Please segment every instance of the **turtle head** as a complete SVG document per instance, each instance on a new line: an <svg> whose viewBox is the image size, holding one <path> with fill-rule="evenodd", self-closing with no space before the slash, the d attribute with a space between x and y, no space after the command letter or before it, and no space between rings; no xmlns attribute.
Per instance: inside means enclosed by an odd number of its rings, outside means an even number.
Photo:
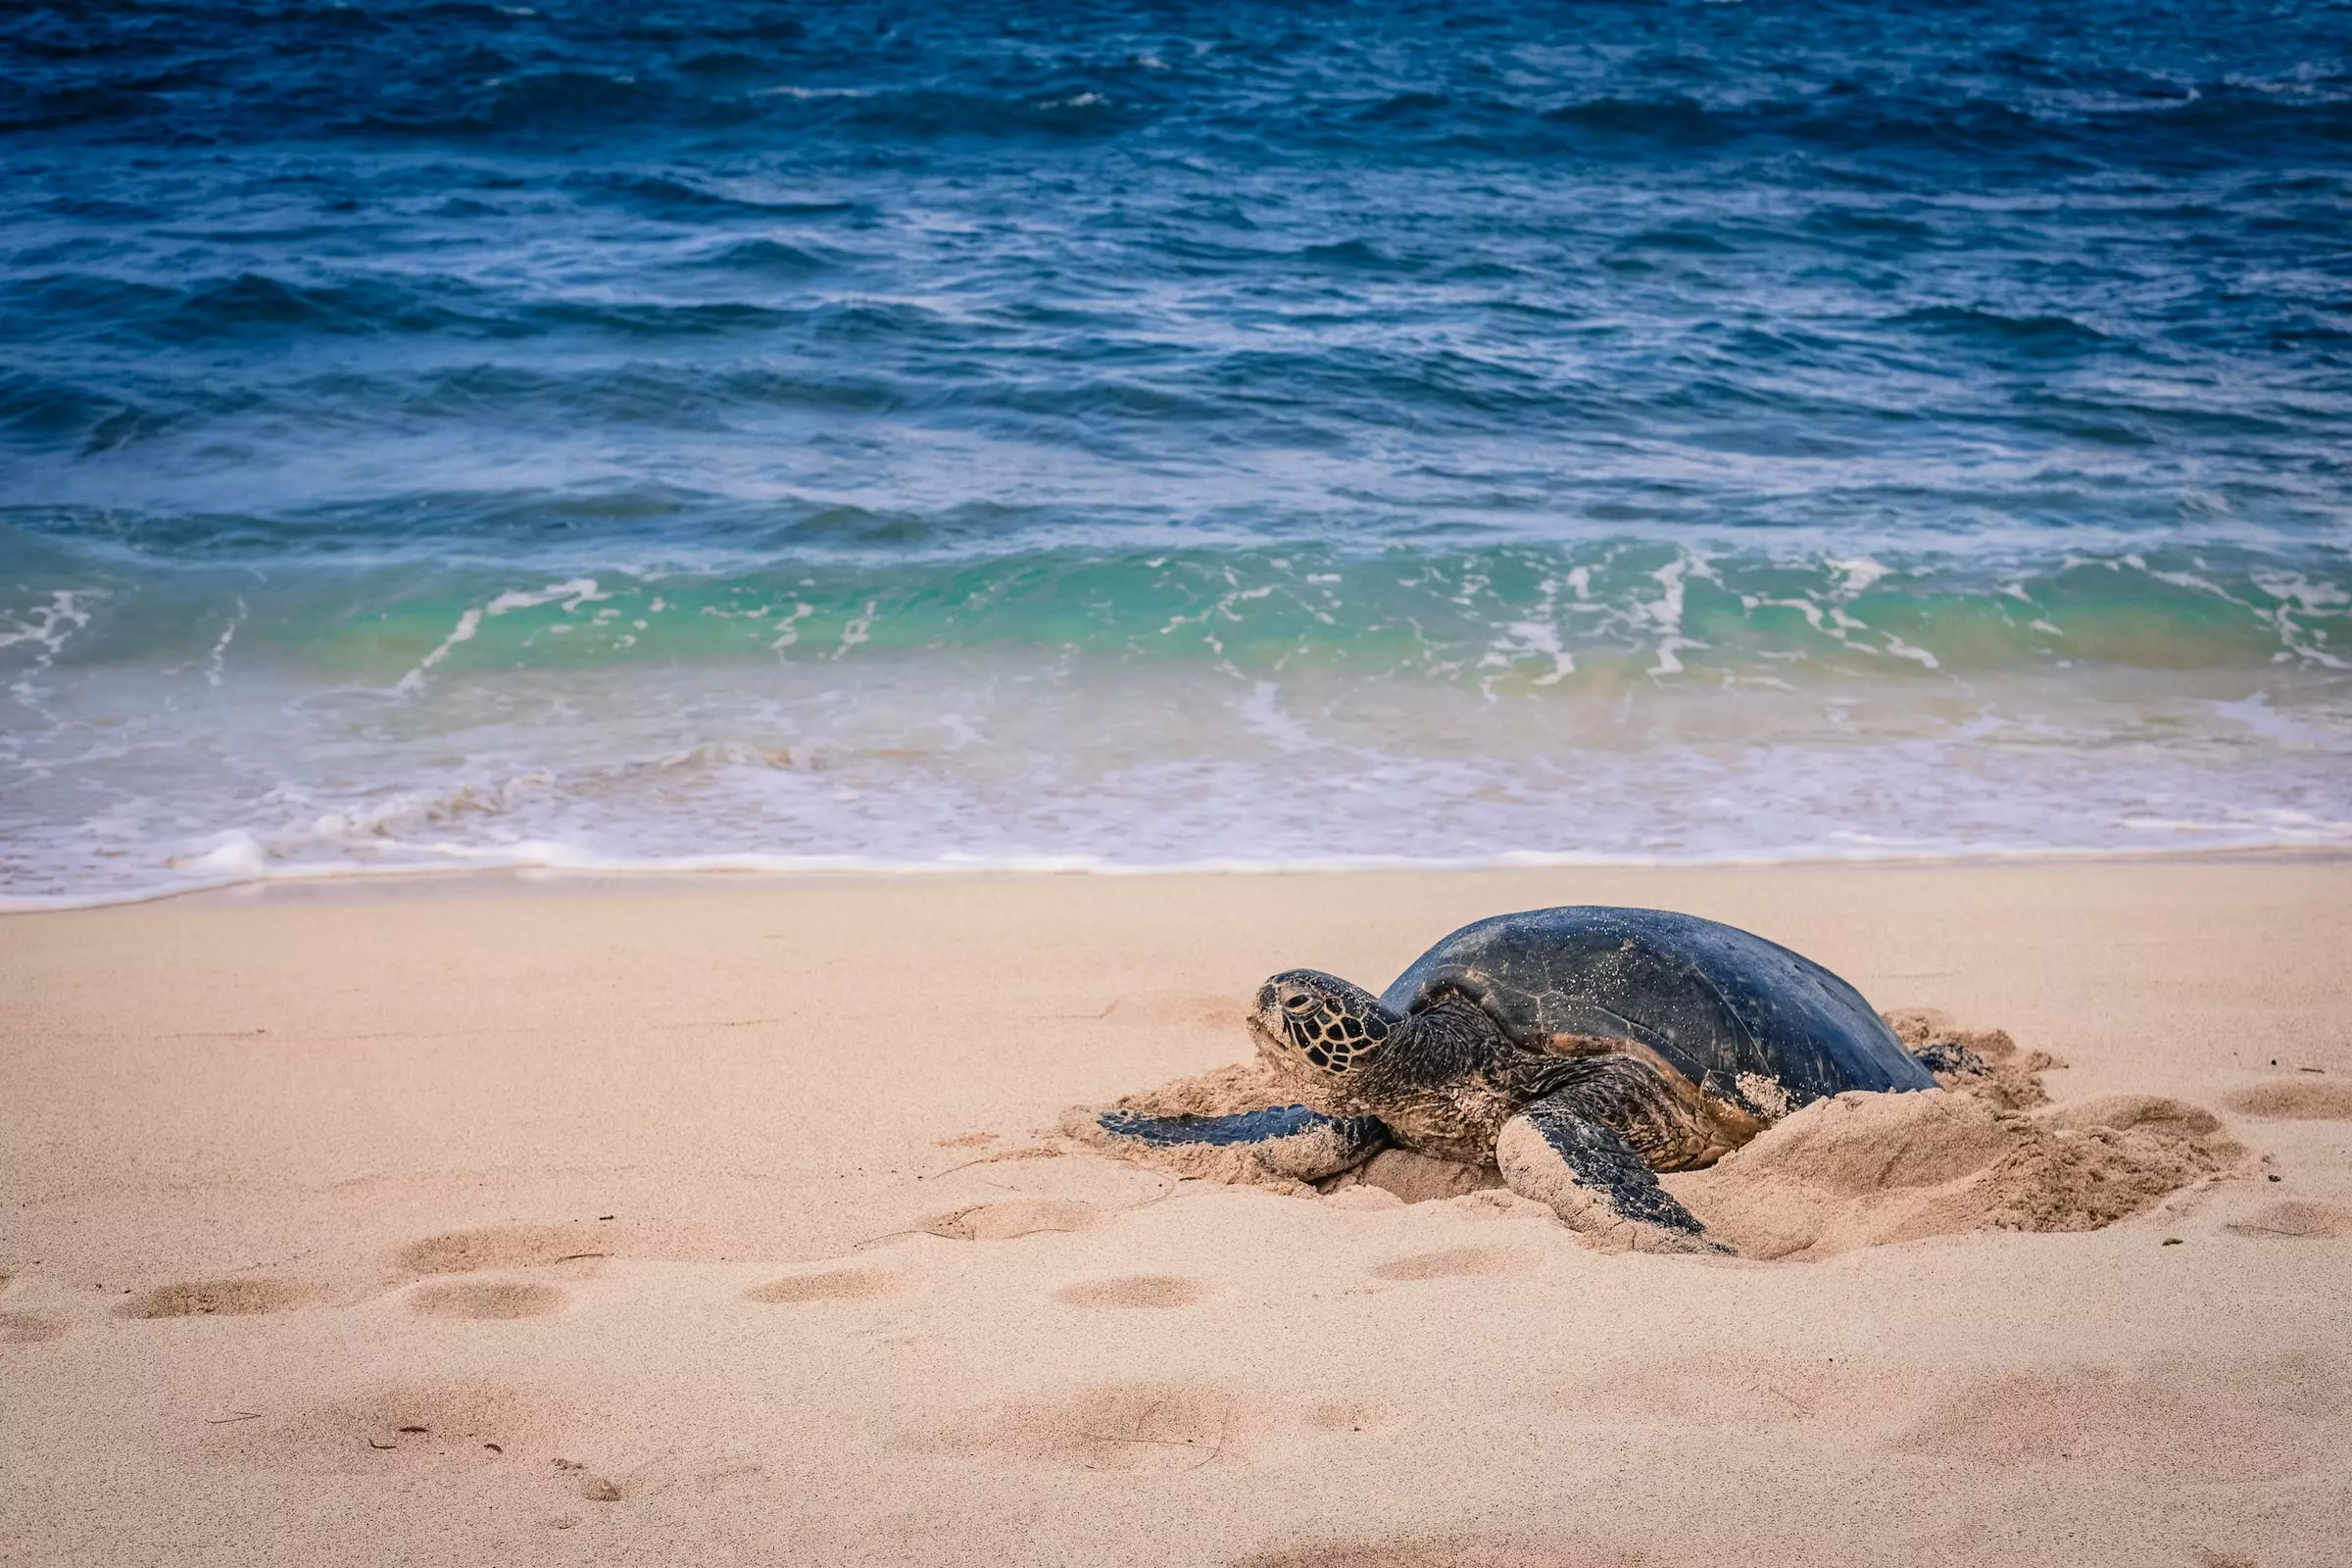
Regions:
<svg viewBox="0 0 2352 1568"><path fill-rule="evenodd" d="M1272 976L1260 989L1250 1022L1262 1048L1335 1076L1364 1064L1403 1020L1364 989L1320 971L1297 969Z"/></svg>

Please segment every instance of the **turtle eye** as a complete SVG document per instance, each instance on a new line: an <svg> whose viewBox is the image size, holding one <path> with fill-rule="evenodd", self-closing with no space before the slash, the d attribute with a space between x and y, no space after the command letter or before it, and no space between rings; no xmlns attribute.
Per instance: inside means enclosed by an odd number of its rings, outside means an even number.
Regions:
<svg viewBox="0 0 2352 1568"><path fill-rule="evenodd" d="M1300 993L1285 999L1282 1004L1289 1011L1302 1014L1312 1009L1314 1005L1314 999L1310 994Z"/></svg>

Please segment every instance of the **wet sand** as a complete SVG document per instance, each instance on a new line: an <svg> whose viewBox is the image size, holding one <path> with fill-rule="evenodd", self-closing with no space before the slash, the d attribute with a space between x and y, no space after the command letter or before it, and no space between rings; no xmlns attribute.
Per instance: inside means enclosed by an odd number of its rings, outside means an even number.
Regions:
<svg viewBox="0 0 2352 1568"><path fill-rule="evenodd" d="M2335 1563L2352 1520L2352 866L2250 862L639 884L495 880L270 892L0 921L0 1560L33 1563L1110 1562L1147 1563ZM1453 924L1500 910L1573 901L1662 905L1738 922L1830 963L1884 1007L1928 1007L2063 1061L2041 1076L2060 1112L2119 1095L2163 1095L2214 1112L2245 1156L2237 1171L2095 1232L1965 1231L1778 1261L1605 1253L1523 1205L1473 1196L1410 1204L1365 1190L1313 1199L1189 1181L1079 1152L1054 1134L1063 1110L1244 1057L1239 1004L1267 971L1303 962L1379 985Z"/></svg>

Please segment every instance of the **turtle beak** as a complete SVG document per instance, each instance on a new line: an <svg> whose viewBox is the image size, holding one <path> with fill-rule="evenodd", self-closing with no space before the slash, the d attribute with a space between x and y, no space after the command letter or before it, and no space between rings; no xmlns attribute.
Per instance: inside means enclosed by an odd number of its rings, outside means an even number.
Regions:
<svg viewBox="0 0 2352 1568"><path fill-rule="evenodd" d="M1279 1041L1283 1038L1283 1012L1278 988L1270 981L1262 986L1256 996L1254 1007L1248 1021L1260 1036Z"/></svg>
<svg viewBox="0 0 2352 1568"><path fill-rule="evenodd" d="M1287 1038L1282 1028L1278 1005L1271 1008L1262 1000L1259 1009L1247 1016L1246 1023L1260 1057L1271 1063L1280 1064L1291 1055Z"/></svg>

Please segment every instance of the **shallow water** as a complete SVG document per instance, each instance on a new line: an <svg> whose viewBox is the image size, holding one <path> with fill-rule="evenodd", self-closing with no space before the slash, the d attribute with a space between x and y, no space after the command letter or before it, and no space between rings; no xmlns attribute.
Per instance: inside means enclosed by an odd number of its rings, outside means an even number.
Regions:
<svg viewBox="0 0 2352 1568"><path fill-rule="evenodd" d="M1536 16L1475 7L1210 6L234 6L189 2L0 16L0 900L86 900L259 876L452 864L1226 865L2072 852L2352 844L2352 332L2344 244L2352 100L2341 5L1596 5Z"/></svg>

